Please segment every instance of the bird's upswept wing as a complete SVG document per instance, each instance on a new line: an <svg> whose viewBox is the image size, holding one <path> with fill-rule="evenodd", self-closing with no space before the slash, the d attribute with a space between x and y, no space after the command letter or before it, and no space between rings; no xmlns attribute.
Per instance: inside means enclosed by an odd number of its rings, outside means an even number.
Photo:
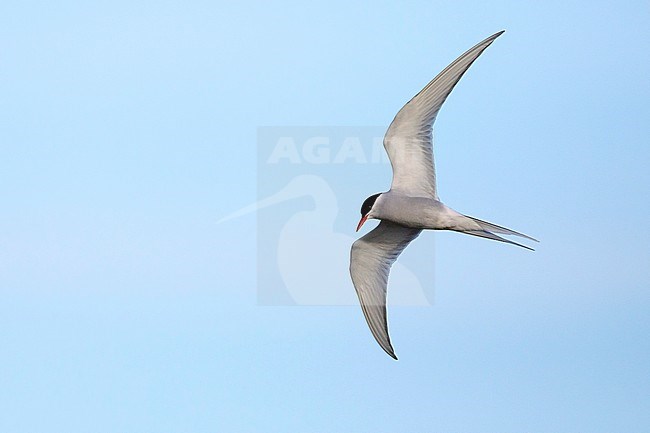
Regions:
<svg viewBox="0 0 650 433"><path fill-rule="evenodd" d="M386 310L386 297L389 272L392 265L407 245L419 235L421 230L402 226L386 221L381 221L379 225L373 230L353 243L351 250L350 272L364 315L373 335L382 348L393 358L397 359L391 344L388 329Z"/></svg>
<svg viewBox="0 0 650 433"><path fill-rule="evenodd" d="M428 197L438 199L436 185L433 151L433 124L442 105L456 84L471 65L480 55L504 31L501 31L487 38L470 49L459 57L447 67L430 82L400 110L389 127L384 138L384 145L392 165L393 175L391 190L402 191L408 195Z"/></svg>

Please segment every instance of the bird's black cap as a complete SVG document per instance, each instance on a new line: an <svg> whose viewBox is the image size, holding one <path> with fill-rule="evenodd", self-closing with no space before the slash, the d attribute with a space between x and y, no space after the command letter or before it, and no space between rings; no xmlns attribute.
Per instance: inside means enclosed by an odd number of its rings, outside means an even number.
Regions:
<svg viewBox="0 0 650 433"><path fill-rule="evenodd" d="M376 200L381 194L382 193L377 193L367 198L363 203L360 211L362 216L365 216L372 208Z"/></svg>

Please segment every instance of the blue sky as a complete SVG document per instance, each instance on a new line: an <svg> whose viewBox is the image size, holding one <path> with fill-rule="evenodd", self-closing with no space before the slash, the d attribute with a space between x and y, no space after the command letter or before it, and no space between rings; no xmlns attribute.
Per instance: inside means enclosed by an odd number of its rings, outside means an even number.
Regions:
<svg viewBox="0 0 650 433"><path fill-rule="evenodd" d="M0 4L0 350L0 430L11 432L336 432L442 431L447 432L643 432L650 427L650 234L646 219L650 210L649 85L650 8L646 2L414 2L406 6L384 2L264 3L168 2L9 2ZM435 246L435 299L432 306L390 308L391 333L400 362L387 358L372 339L357 306L258 306L258 215L253 214L218 225L216 220L258 199L258 126L387 126L398 109L449 62L477 42L501 29L507 30L475 64L449 98L436 122L436 155L441 199L458 210L540 238L536 253L454 233L427 234L416 242ZM352 237L361 200L386 186L389 173L340 171L352 180L339 197L343 204L335 225ZM418 268L414 255L405 254L403 263Z"/></svg>

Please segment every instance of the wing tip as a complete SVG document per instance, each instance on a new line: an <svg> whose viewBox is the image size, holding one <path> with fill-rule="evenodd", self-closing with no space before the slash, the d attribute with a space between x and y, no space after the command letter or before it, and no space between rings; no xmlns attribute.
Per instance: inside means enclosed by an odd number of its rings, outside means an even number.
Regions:
<svg viewBox="0 0 650 433"><path fill-rule="evenodd" d="M399 360L393 348L388 331L387 322L386 324L386 339L376 333L374 328L371 327L371 330L375 339L379 345L389 356L395 360Z"/></svg>
<svg viewBox="0 0 650 433"><path fill-rule="evenodd" d="M385 352L393 359L397 361L398 359L398 358L391 346L390 347L389 349L382 347Z"/></svg>
<svg viewBox="0 0 650 433"><path fill-rule="evenodd" d="M490 44L504 33L505 33L505 29L500 31L499 31L488 37L481 43L478 44L485 44L490 45Z"/></svg>

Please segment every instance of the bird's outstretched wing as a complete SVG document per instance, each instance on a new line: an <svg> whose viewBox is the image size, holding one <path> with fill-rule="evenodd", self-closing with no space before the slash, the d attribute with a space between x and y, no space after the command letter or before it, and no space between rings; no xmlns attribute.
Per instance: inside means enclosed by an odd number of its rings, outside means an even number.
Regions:
<svg viewBox="0 0 650 433"><path fill-rule="evenodd" d="M384 138L384 145L392 165L393 175L391 190L401 191L411 196L422 196L438 199L436 185L433 151L433 124L440 109L446 99L465 72L480 55L503 31L489 37L464 53L448 66L429 83L399 111L388 129Z"/></svg>
<svg viewBox="0 0 650 433"><path fill-rule="evenodd" d="M373 230L353 243L351 250L350 269L352 280L359 298L364 315L373 335L382 348L393 358L397 359L391 344L388 329L386 310L386 299L388 279L391 266L408 244L420 234L421 230L402 226L386 221L381 221L379 225Z"/></svg>

